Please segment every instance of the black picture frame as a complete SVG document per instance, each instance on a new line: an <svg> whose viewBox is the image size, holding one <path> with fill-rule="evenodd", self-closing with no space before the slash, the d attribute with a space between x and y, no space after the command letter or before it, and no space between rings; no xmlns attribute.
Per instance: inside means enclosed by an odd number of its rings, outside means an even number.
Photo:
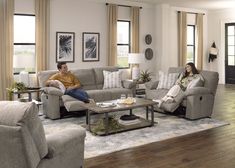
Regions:
<svg viewBox="0 0 235 168"><path fill-rule="evenodd" d="M99 57L100 51L99 52L100 46L100 33L92 32L83 32L82 37L82 49L83 47L82 54L82 61L84 62L88 62L99 61Z"/></svg>
<svg viewBox="0 0 235 168"><path fill-rule="evenodd" d="M75 33L73 32L56 32L56 63L61 62L73 62L75 61L74 57L75 53Z"/></svg>

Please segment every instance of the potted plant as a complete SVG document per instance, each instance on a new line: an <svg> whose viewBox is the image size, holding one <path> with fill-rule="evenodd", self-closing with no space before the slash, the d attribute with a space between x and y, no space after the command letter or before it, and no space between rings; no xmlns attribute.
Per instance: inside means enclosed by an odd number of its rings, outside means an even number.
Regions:
<svg viewBox="0 0 235 168"><path fill-rule="evenodd" d="M149 82L151 79L151 75L152 73L148 71L150 70L143 70L142 72L141 70L140 76L138 81L145 83L145 82Z"/></svg>
<svg viewBox="0 0 235 168"><path fill-rule="evenodd" d="M8 94L8 98L9 100L13 100L13 93L19 91L23 91L27 89L27 88L23 82L14 82L11 87L7 88Z"/></svg>

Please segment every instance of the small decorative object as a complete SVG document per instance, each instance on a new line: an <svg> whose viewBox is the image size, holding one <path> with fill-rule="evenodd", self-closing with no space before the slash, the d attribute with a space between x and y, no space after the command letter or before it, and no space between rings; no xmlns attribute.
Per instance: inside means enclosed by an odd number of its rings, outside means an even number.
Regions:
<svg viewBox="0 0 235 168"><path fill-rule="evenodd" d="M212 45L209 50L209 62L213 62L213 60L217 58L218 52L218 50L216 46L215 42L213 42Z"/></svg>
<svg viewBox="0 0 235 168"><path fill-rule="evenodd" d="M120 125L115 117L116 116L109 116L108 119L108 130L112 131L116 131L120 129L122 126ZM105 118L103 118L101 119L96 122L94 127L93 130L94 133L97 134L101 132L105 132Z"/></svg>
<svg viewBox="0 0 235 168"><path fill-rule="evenodd" d="M75 33L73 32L56 32L56 62L74 62L74 53L75 37Z"/></svg>
<svg viewBox="0 0 235 168"><path fill-rule="evenodd" d="M141 71L139 81L144 83L150 81L151 79L151 75L152 73L147 70L143 71Z"/></svg>
<svg viewBox="0 0 235 168"><path fill-rule="evenodd" d="M98 61L99 61L99 46L100 40L99 38L100 34L98 33L94 33L84 32L83 35L83 62Z"/></svg>
<svg viewBox="0 0 235 168"><path fill-rule="evenodd" d="M145 57L147 60L151 60L153 57L153 50L151 48L147 48L145 51Z"/></svg>
<svg viewBox="0 0 235 168"><path fill-rule="evenodd" d="M9 100L13 100L13 93L19 91L23 91L27 89L27 88L23 82L14 82L10 88L7 88L8 94L8 98Z"/></svg>
<svg viewBox="0 0 235 168"><path fill-rule="evenodd" d="M145 41L147 45L148 43L148 45L152 43L152 36L149 34L148 33L145 37Z"/></svg>

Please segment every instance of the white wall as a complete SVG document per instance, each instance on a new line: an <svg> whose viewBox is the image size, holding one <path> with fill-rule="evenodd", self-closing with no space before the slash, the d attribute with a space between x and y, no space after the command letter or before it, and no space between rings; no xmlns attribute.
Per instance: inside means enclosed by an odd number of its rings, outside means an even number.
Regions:
<svg viewBox="0 0 235 168"><path fill-rule="evenodd" d="M172 66L178 66L178 36L177 38L178 30L177 15L177 11L196 12L200 13L206 13L206 11L199 10L188 8L183 8L171 6L168 4L163 4L161 5L156 5L155 10L156 8L155 19L156 28L155 33L155 37L157 40L155 47L158 52L157 53L157 60L158 58L157 65L158 65L157 70L161 70L165 72L167 72L168 68ZM207 41L207 15L205 14L204 17L204 28L203 26L204 32L204 62L206 61ZM195 24L195 15L189 14L188 15L187 19L189 24Z"/></svg>
<svg viewBox="0 0 235 168"><path fill-rule="evenodd" d="M55 58L56 52L55 48L56 42L56 31L69 32L75 32L75 63L68 63L71 69L76 68L85 68L105 66L107 65L107 7L104 2L89 1L83 0L51 0L51 13L50 42L50 50L49 65L49 69L56 69L56 65ZM82 62L82 32L100 32L100 62ZM140 48L141 52L144 52L145 48L150 47L145 45L144 40L144 36L147 34L153 34L155 29L153 21L154 15L154 8L149 5L145 4L137 4L144 7L140 10ZM128 19L129 15L130 15L129 8L123 7L119 7L119 19ZM140 65L140 69L149 69L152 71L156 70L153 61L146 61L145 63ZM149 46L153 48L154 42L154 38L153 43ZM128 5L132 5L129 2ZM136 3L133 3L134 6Z"/></svg>
<svg viewBox="0 0 235 168"><path fill-rule="evenodd" d="M218 71L220 76L219 83L225 84L225 23L235 22L235 9L229 9L225 10L213 11L208 12L208 48L212 43L214 40L219 50L218 58L212 62L207 64L209 70Z"/></svg>

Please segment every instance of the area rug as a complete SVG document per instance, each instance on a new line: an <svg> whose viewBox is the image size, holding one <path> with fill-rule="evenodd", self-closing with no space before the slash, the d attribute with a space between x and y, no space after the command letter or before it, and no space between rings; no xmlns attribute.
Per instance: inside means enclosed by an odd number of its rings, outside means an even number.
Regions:
<svg viewBox="0 0 235 168"><path fill-rule="evenodd" d="M85 158L89 158L130 148L146 144L163 140L180 136L197 132L229 124L227 122L221 121L215 119L207 118L192 121L182 118L176 116L159 113L154 113L154 119L156 123L153 127L149 127L141 129L131 131L105 136L95 136L86 130L85 147ZM74 117L56 120L45 119L42 115L41 118L46 134L57 132L64 129L77 127L85 123L85 116L81 117ZM141 108L134 113L141 116L145 116L145 114ZM128 112L123 111L121 115ZM94 117L99 118L99 115ZM115 116L118 118L119 116Z"/></svg>

